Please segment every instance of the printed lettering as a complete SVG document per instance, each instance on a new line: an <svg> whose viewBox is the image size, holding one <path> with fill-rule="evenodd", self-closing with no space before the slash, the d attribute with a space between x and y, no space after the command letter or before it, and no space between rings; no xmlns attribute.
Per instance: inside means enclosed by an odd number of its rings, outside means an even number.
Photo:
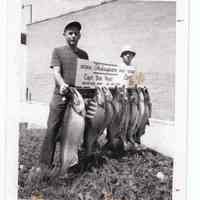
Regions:
<svg viewBox="0 0 200 200"><path fill-rule="evenodd" d="M92 81L93 79L93 75L89 75L85 73L84 76L84 80Z"/></svg>
<svg viewBox="0 0 200 200"><path fill-rule="evenodd" d="M111 82L112 82L112 77L105 76L105 80Z"/></svg>
<svg viewBox="0 0 200 200"><path fill-rule="evenodd" d="M96 75L96 81L102 81L102 77L98 75Z"/></svg>

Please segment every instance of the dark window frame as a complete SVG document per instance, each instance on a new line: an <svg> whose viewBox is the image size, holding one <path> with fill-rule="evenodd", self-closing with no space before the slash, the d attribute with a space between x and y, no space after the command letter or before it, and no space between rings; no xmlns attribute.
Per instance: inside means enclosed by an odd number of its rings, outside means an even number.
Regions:
<svg viewBox="0 0 200 200"><path fill-rule="evenodd" d="M21 33L21 44L26 45L27 43L27 34L25 33Z"/></svg>

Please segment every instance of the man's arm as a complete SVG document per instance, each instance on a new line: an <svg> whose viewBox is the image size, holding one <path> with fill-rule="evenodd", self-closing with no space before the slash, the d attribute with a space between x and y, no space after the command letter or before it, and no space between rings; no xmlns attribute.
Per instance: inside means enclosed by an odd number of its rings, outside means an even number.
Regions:
<svg viewBox="0 0 200 200"><path fill-rule="evenodd" d="M68 84L65 83L64 80L61 75L60 70L61 72L60 66L55 66L54 65L53 70L54 77L57 83L60 87L60 94L64 94L64 93L68 87Z"/></svg>

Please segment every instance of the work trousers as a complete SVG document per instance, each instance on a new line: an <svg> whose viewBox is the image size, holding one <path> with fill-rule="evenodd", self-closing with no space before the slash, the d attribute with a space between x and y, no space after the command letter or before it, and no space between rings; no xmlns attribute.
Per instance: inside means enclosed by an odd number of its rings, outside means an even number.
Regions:
<svg viewBox="0 0 200 200"><path fill-rule="evenodd" d="M59 130L62 125L63 120L66 110L66 108L69 102L69 100L66 96L66 100L64 102L62 96L58 94L53 94L53 97L50 104L49 110L49 114L47 124L47 129L45 137L41 148L40 157L39 161L41 165L45 165L46 166L51 167L53 162L55 149L56 147L56 139L58 138ZM91 109L89 103L90 101L91 103L91 99L84 99L85 103L86 109L87 110Z"/></svg>
<svg viewBox="0 0 200 200"><path fill-rule="evenodd" d="M58 135L63 119L68 102L68 98L64 101L62 96L58 94L53 94L53 97L50 103L48 120L47 123L47 129L45 137L41 148L40 159L40 164L43 164L49 167L51 167L51 166L53 162L54 154L56 146L56 139Z"/></svg>

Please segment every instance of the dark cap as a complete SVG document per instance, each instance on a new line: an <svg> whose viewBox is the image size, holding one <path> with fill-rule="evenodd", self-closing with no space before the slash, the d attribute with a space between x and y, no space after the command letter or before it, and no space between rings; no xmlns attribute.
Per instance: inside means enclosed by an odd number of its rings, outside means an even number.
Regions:
<svg viewBox="0 0 200 200"><path fill-rule="evenodd" d="M80 32L81 28L81 24L79 22L75 21L69 23L65 26L64 31L64 32L71 27L77 27L79 30Z"/></svg>

